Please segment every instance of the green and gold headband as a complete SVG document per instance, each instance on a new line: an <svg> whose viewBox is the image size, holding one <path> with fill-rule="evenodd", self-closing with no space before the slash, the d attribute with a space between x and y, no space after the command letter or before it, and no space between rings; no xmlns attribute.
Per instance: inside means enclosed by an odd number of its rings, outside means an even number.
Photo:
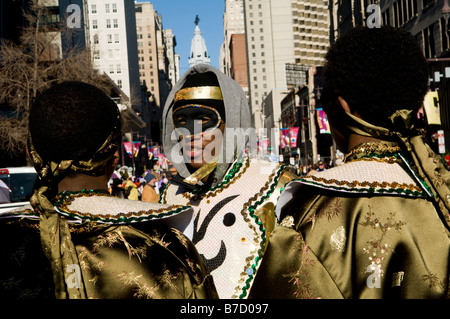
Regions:
<svg viewBox="0 0 450 319"><path fill-rule="evenodd" d="M222 93L220 87L214 86L202 86L200 87L189 87L181 89L175 93L174 102L182 100L203 99L223 100Z"/></svg>

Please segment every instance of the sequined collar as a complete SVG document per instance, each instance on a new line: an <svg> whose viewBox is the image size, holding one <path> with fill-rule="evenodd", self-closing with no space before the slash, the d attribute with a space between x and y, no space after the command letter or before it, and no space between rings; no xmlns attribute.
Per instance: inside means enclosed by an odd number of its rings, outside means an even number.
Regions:
<svg viewBox="0 0 450 319"><path fill-rule="evenodd" d="M398 158L397 154L402 150L398 145L399 144L394 142L390 142L382 141L384 142L370 143L363 143L354 148L350 152L345 155L344 162L349 162L357 160L372 158L374 157L379 158L391 158L393 161Z"/></svg>
<svg viewBox="0 0 450 319"><path fill-rule="evenodd" d="M395 142L383 142L374 143L365 143L361 144L348 153L345 158L345 163L328 170L313 175L309 175L299 179L300 183L306 184L317 187L340 192L378 194L384 194L419 197L430 197L431 195L428 188L419 177L409 162L402 154L402 150Z"/></svg>

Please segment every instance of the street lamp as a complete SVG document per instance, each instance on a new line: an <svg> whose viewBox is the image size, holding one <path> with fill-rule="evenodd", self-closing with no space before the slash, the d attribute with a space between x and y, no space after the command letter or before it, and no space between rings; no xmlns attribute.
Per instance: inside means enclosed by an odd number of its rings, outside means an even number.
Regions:
<svg viewBox="0 0 450 319"><path fill-rule="evenodd" d="M441 10L441 14L444 16L447 27L447 33L449 33L450 35L450 27L449 23L450 13L450 7L448 1L449 0L444 0L444 2L443 6Z"/></svg>
<svg viewBox="0 0 450 319"><path fill-rule="evenodd" d="M444 2L443 6L441 10L442 15L444 16L446 20L448 20L450 16L450 7L448 3L448 0L444 0Z"/></svg>

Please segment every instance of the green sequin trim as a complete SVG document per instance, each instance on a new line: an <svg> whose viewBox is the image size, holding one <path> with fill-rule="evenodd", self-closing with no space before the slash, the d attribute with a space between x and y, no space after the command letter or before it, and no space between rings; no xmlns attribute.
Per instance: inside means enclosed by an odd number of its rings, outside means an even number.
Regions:
<svg viewBox="0 0 450 319"><path fill-rule="evenodd" d="M238 297L241 299L247 295L247 291L250 287L250 285L254 278L254 274L256 273L256 268L263 256L264 248L267 239L265 235L266 233L262 223L259 219L254 213L256 208L266 200L274 191L285 166L286 165L282 165L277 168L278 170L276 175L273 180L273 182L268 188L267 194L263 196L251 206L248 209L252 218L254 218L260 229L263 235L262 240L260 244L260 248L258 250L258 256L255 257L254 263L250 266L253 271L251 275L247 275L250 277L245 281L246 285L242 289L242 294Z"/></svg>
<svg viewBox="0 0 450 319"><path fill-rule="evenodd" d="M365 189L353 187L351 188L342 187L327 185L320 183L312 181L308 181L303 179L296 179L292 181L298 181L304 184L312 185L320 187L326 189L341 191L354 192L372 194L378 193L383 194L391 194L393 193L410 195L411 196L426 197L426 194L424 192L408 190L409 189L395 188L377 189L370 187Z"/></svg>

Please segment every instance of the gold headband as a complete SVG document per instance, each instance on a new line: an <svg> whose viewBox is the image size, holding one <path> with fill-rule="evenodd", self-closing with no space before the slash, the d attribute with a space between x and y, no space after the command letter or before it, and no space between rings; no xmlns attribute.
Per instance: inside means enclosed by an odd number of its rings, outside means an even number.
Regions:
<svg viewBox="0 0 450 319"><path fill-rule="evenodd" d="M175 93L174 103L180 100L203 99L208 99L223 100L223 98L220 87L214 86L203 86L201 87L190 87L181 89Z"/></svg>

